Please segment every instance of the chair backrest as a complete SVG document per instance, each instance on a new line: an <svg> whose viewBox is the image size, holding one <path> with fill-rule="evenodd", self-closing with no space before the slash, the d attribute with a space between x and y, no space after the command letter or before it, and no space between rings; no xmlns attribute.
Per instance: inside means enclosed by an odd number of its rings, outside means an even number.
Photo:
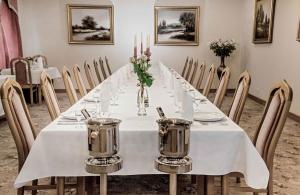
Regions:
<svg viewBox="0 0 300 195"><path fill-rule="evenodd" d="M248 94L251 82L251 77L247 70L240 75L233 99L228 115L231 120L232 120L237 124L239 124L240 118L243 111L244 107Z"/></svg>
<svg viewBox="0 0 300 195"><path fill-rule="evenodd" d="M37 62L39 58L41 58L43 63L43 67L45 68L49 67L48 66L47 58L45 56L41 55L36 55L32 57L33 62Z"/></svg>
<svg viewBox="0 0 300 195"><path fill-rule="evenodd" d="M71 105L75 104L78 101L78 97L77 96L76 91L72 82L70 73L68 69L64 66L62 73L63 79L65 86L68 97Z"/></svg>
<svg viewBox="0 0 300 195"><path fill-rule="evenodd" d="M209 68L208 77L202 93L204 96L208 97L209 93L210 93L211 87L213 83L214 78L216 73L216 69L215 65L212 65L210 69Z"/></svg>
<svg viewBox="0 0 300 195"><path fill-rule="evenodd" d="M230 76L230 70L228 67L224 69L221 76L221 80L218 88L216 94L214 101L214 104L219 108L221 108L223 100L224 100L224 97L226 93L229 82Z"/></svg>
<svg viewBox="0 0 300 195"><path fill-rule="evenodd" d="M189 57L187 57L185 63L181 76L184 77L185 77L185 75L187 68L189 60Z"/></svg>
<svg viewBox="0 0 300 195"><path fill-rule="evenodd" d="M85 62L84 63L84 67L86 75L90 88L91 89L95 88L96 85L93 78L91 70L90 65Z"/></svg>
<svg viewBox="0 0 300 195"><path fill-rule="evenodd" d="M32 122L25 100L23 94L22 89L18 82L10 79L7 79L3 84L1 88L1 97L3 106L8 123L17 148L18 154L19 168L19 172L22 167L29 153L35 139L37 135Z"/></svg>
<svg viewBox="0 0 300 195"><path fill-rule="evenodd" d="M194 64L194 68L191 76L190 83L192 85L193 85L195 78L198 68L198 59Z"/></svg>
<svg viewBox="0 0 300 195"><path fill-rule="evenodd" d="M196 89L200 90L204 75L206 69L206 65L204 61L200 66L199 69L199 77L196 85Z"/></svg>
<svg viewBox="0 0 300 195"><path fill-rule="evenodd" d="M109 62L107 57L105 55L105 60L107 68L109 75L112 75L112 73Z"/></svg>
<svg viewBox="0 0 300 195"><path fill-rule="evenodd" d="M19 58L15 58L10 61L11 70L11 74L16 76L16 80L21 86L24 85L32 85L32 80L30 63L27 59L20 57Z"/></svg>
<svg viewBox="0 0 300 195"><path fill-rule="evenodd" d="M190 59L188 68L186 76L185 75L185 80L189 81L190 74L193 66L193 59Z"/></svg>
<svg viewBox="0 0 300 195"><path fill-rule="evenodd" d="M99 59L100 68L101 68L102 75L105 81L106 78L107 80L107 75L104 67L104 63L101 57Z"/></svg>
<svg viewBox="0 0 300 195"><path fill-rule="evenodd" d="M293 92L291 88L285 80L281 82L276 84L275 84L270 93L269 98L266 104L261 121L254 137L254 144L256 148L262 157L265 161L269 170L272 170L273 162L274 155L277 144L282 132L291 104L293 97Z"/></svg>
<svg viewBox="0 0 300 195"><path fill-rule="evenodd" d="M85 86L84 82L82 78L79 66L76 64L74 65L73 66L73 75L74 73L76 83L79 90L79 92L81 96L82 97L86 95L87 94L87 90Z"/></svg>
<svg viewBox="0 0 300 195"><path fill-rule="evenodd" d="M44 71L41 74L40 83L41 81L41 87L45 101L47 105L50 116L53 122L60 114L61 113L57 97L53 86L52 81L48 74Z"/></svg>
<svg viewBox="0 0 300 195"><path fill-rule="evenodd" d="M93 62L96 74L99 84L102 82L102 78L101 77L99 65L97 61L95 59Z"/></svg>

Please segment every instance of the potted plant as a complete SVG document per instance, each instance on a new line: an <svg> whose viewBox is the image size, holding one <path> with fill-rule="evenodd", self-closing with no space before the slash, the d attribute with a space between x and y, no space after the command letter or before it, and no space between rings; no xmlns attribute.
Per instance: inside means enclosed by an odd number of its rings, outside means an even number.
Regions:
<svg viewBox="0 0 300 195"><path fill-rule="evenodd" d="M219 39L219 40L209 43L210 49L211 50L215 53L216 56L220 57L221 61L221 63L217 70L218 78L221 79L222 72L226 67L225 62L225 58L230 56L236 49L236 43L232 40L228 40L224 41L221 39Z"/></svg>

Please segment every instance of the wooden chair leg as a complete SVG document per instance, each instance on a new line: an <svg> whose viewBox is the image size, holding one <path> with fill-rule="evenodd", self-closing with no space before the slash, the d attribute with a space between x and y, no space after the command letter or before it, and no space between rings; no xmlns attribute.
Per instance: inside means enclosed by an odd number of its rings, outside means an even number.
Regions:
<svg viewBox="0 0 300 195"><path fill-rule="evenodd" d="M95 178L93 177L86 177L85 181L86 179L86 187L87 195L93 195L94 190L94 186Z"/></svg>
<svg viewBox="0 0 300 195"><path fill-rule="evenodd" d="M205 176L198 175L196 176L197 190L197 194L200 195L205 195L205 178L204 178Z"/></svg>
<svg viewBox="0 0 300 195"><path fill-rule="evenodd" d="M206 176L206 195L214 195L214 176Z"/></svg>
<svg viewBox="0 0 300 195"><path fill-rule="evenodd" d="M77 195L85 195L85 178L83 177L77 177Z"/></svg>
<svg viewBox="0 0 300 195"><path fill-rule="evenodd" d="M64 187L65 183L65 178L63 177L57 177L57 195L64 195L64 191L65 191L64 189L65 185Z"/></svg>
<svg viewBox="0 0 300 195"><path fill-rule="evenodd" d="M29 91L30 91L30 103L32 106L33 102L33 91L32 86Z"/></svg>
<svg viewBox="0 0 300 195"><path fill-rule="evenodd" d="M38 185L38 180L33 180L32 182L32 186L34 186ZM32 190L32 195L37 195L37 190Z"/></svg>
<svg viewBox="0 0 300 195"><path fill-rule="evenodd" d="M17 193L17 195L24 195L24 187L20 187L22 188L18 188Z"/></svg>
<svg viewBox="0 0 300 195"><path fill-rule="evenodd" d="M38 103L41 104L42 102L42 94L41 85L38 85Z"/></svg>
<svg viewBox="0 0 300 195"><path fill-rule="evenodd" d="M51 177L50 182L51 185L54 185L55 183L55 177Z"/></svg>
<svg viewBox="0 0 300 195"><path fill-rule="evenodd" d="M272 167L269 172L270 172L269 179L269 181L267 189L267 195L273 195L273 174Z"/></svg>
<svg viewBox="0 0 300 195"><path fill-rule="evenodd" d="M197 175L191 175L191 183L193 184L197 184Z"/></svg>
<svg viewBox="0 0 300 195"><path fill-rule="evenodd" d="M224 195L228 195L229 191L228 184L228 178L225 174L224 176L221 176L221 194Z"/></svg>

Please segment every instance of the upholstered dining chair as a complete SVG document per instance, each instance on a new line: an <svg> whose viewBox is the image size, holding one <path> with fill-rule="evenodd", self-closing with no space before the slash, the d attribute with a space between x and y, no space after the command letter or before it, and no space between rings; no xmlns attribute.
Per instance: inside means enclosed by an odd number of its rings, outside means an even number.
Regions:
<svg viewBox="0 0 300 195"><path fill-rule="evenodd" d="M102 75L105 81L106 78L107 80L107 75L105 70L104 63L101 57L99 59L99 64L101 69Z"/></svg>
<svg viewBox="0 0 300 195"><path fill-rule="evenodd" d="M181 76L184 77L185 77L185 73L186 73L189 60L189 57L187 57L185 63Z"/></svg>
<svg viewBox="0 0 300 195"><path fill-rule="evenodd" d="M109 75L112 75L112 73L109 61L108 60L107 56L105 56L105 59L106 65Z"/></svg>
<svg viewBox="0 0 300 195"><path fill-rule="evenodd" d="M86 95L87 94L87 90L85 86L84 82L82 78L80 69L78 65L76 64L74 65L73 66L73 75L74 73L76 83L79 90L79 92L81 96L82 97Z"/></svg>
<svg viewBox="0 0 300 195"><path fill-rule="evenodd" d="M293 97L293 93L292 89L285 80L274 85L270 93L267 103L266 103L262 118L260 122L257 130L254 137L253 143L259 153L265 162L268 168L270 174L269 181L267 189L261 189L257 190L249 187L241 187L243 191L252 192L256 195L261 192L266 193L269 195L273 195L273 161L276 147L278 143L280 137L290 109L291 104ZM226 195L229 194L228 176L243 176L238 173L232 173L222 177L222 194Z"/></svg>
<svg viewBox="0 0 300 195"><path fill-rule="evenodd" d="M202 94L206 97L208 97L209 93L210 93L211 87L213 83L214 78L216 73L216 66L214 65L213 64L209 70L208 75L208 77L206 83L202 92Z"/></svg>
<svg viewBox="0 0 300 195"><path fill-rule="evenodd" d="M55 93L54 87L53 87L51 79L48 74L44 71L41 74L41 86L44 98L47 105L48 110L51 117L52 121L56 119L60 114L61 113L59 105L56 94Z"/></svg>
<svg viewBox="0 0 300 195"><path fill-rule="evenodd" d="M45 68L49 67L48 66L47 58L45 56L41 55L36 55L32 57L33 62L37 62L39 58L41 58L43 63L43 67Z"/></svg>
<svg viewBox="0 0 300 195"><path fill-rule="evenodd" d="M200 66L199 69L199 75L198 80L196 85L196 89L199 90L201 89L201 86L203 79L206 68L206 65L204 61Z"/></svg>
<svg viewBox="0 0 300 195"><path fill-rule="evenodd" d="M245 71L240 75L236 89L234 94L232 103L230 109L228 113L229 118L237 124L239 124L239 123L244 107L248 94L251 82L251 77L248 71Z"/></svg>
<svg viewBox="0 0 300 195"><path fill-rule="evenodd" d="M84 66L86 77L88 81L90 88L91 89L95 88L96 85L93 78L90 66L87 62L84 62Z"/></svg>
<svg viewBox="0 0 300 195"><path fill-rule="evenodd" d="M185 80L189 81L190 74L193 66L193 59L190 59L188 69L187 68L187 73L184 78L185 78Z"/></svg>
<svg viewBox="0 0 300 195"><path fill-rule="evenodd" d="M224 69L221 76L221 80L218 88L216 92L216 95L214 100L214 104L219 108L221 108L227 88L229 83L230 75L230 70L228 67Z"/></svg>
<svg viewBox="0 0 300 195"><path fill-rule="evenodd" d="M32 81L31 69L29 61L27 59L20 57L19 58L15 58L10 61L11 70L11 74L16 76L16 81L17 81L23 89L29 89L30 97L30 103L33 104L34 98L33 96L35 92L36 94L36 98L39 92L38 89L38 85L33 84Z"/></svg>
<svg viewBox="0 0 300 195"><path fill-rule="evenodd" d="M191 75L190 81L189 81L191 85L193 85L195 78L196 75L198 70L198 60L194 62L194 68Z"/></svg>
<svg viewBox="0 0 300 195"><path fill-rule="evenodd" d="M76 92L76 91L72 82L71 77L70 71L64 66L62 73L64 83L69 100L69 101L71 105L75 104L78 100L78 98Z"/></svg>
<svg viewBox="0 0 300 195"><path fill-rule="evenodd" d="M17 150L18 154L18 171L20 171L23 166L37 136L37 133L34 126L28 109L25 100L20 84L16 80L7 79L1 87L1 98L7 121L9 126L16 145ZM57 194L62 195L64 194L64 188L77 188L78 194L84 194L83 183L83 177L78 178L77 184L64 184L64 177L57 177L57 184L41 185L38 184L38 180L33 180L31 185L27 185L18 189L17 195L24 195L24 191L32 191L33 195L37 195L37 190L44 190L57 189Z"/></svg>
<svg viewBox="0 0 300 195"><path fill-rule="evenodd" d="M96 74L99 84L103 81L102 80L100 70L100 68L98 63L95 59L93 62Z"/></svg>

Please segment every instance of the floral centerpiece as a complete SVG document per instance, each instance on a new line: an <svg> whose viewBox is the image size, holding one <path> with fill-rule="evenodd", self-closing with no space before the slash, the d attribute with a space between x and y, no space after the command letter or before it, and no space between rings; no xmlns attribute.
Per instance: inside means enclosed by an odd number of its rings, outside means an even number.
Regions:
<svg viewBox="0 0 300 195"><path fill-rule="evenodd" d="M143 55L139 58L133 57L131 58L131 62L133 65L134 69L134 73L136 73L139 82L138 85L139 89L138 93L137 102L139 110L138 111L138 115L146 115L146 107L149 107L149 102L148 93L145 87L151 87L153 83L154 79L153 77L148 71L151 66L149 59L150 58L145 55Z"/></svg>
<svg viewBox="0 0 300 195"><path fill-rule="evenodd" d="M236 49L236 44L233 40L229 40L223 41L222 39L218 39L220 40L214 41L209 43L210 49L211 50L215 53L215 55L221 58L221 62L220 66L219 66L217 71L219 79L221 78L222 71L226 68L225 62L225 58L230 56Z"/></svg>

